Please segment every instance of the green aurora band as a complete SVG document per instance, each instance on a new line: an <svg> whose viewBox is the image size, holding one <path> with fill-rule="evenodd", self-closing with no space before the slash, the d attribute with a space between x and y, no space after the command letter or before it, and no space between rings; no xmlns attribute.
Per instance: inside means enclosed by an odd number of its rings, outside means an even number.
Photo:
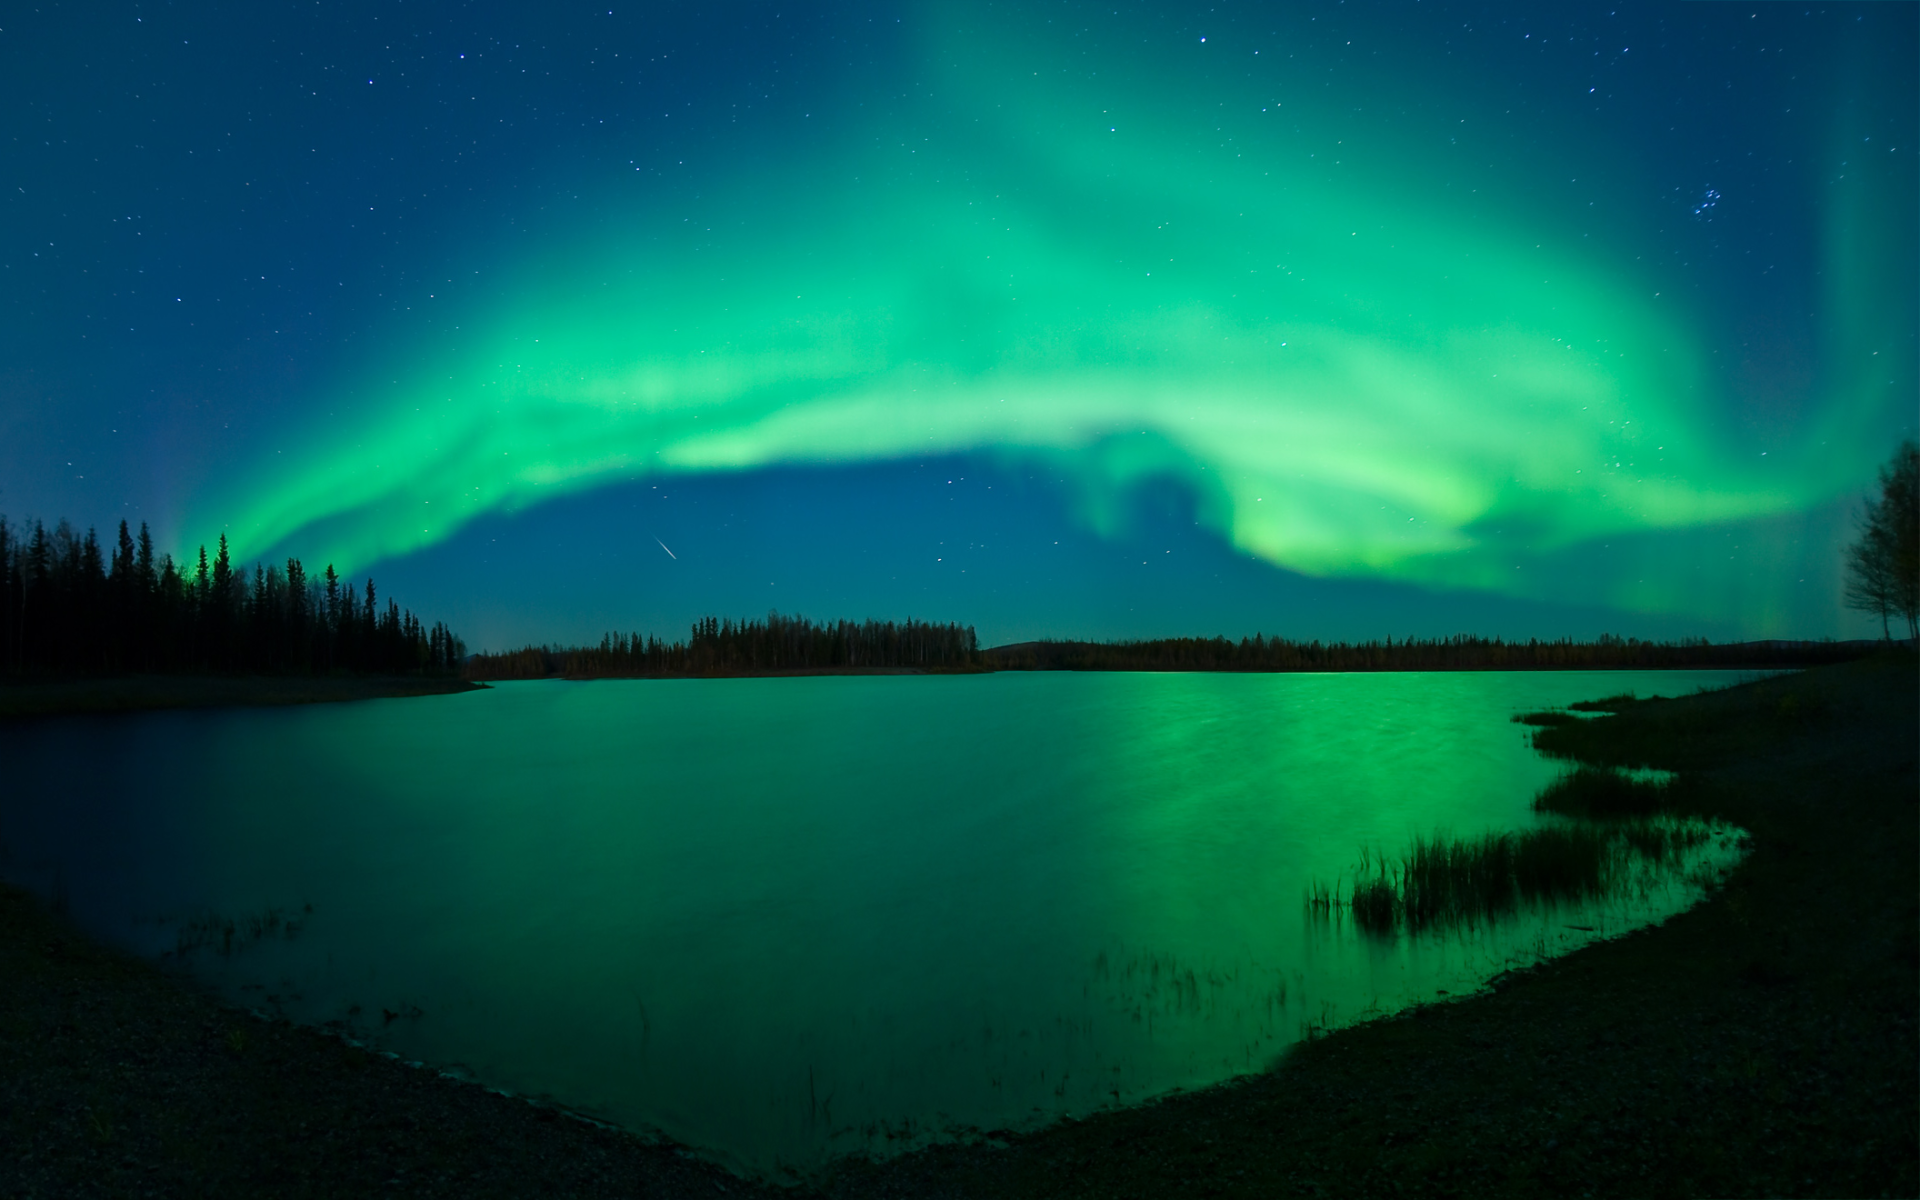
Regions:
<svg viewBox="0 0 1920 1200"><path fill-rule="evenodd" d="M1126 488L1149 476L1176 477L1198 497L1200 518L1242 550L1290 570L1608 602L1634 609L1725 616L1727 598L1679 574L1547 580L1582 545L1797 514L1856 489L1887 449L1881 431L1914 383L1910 341L1897 333L1911 306L1874 300L1911 279L1872 279L1871 231L1887 221L1867 183L1829 198L1827 386L1796 459L1734 453L1717 427L1718 396L1684 309L1632 270L1631 258L1557 227L1529 227L1525 205L1466 195L1416 134L1307 111L1280 84L1181 76L1118 57L1094 83L1054 68L1067 52L1035 31L980 31L950 20L926 45L921 106L845 133L828 161L767 159L686 214L656 203L617 229L596 229L520 282L459 351L430 352L334 405L344 416L296 467L208 503L191 525L228 528L243 553L288 546L351 570L435 544L483 514L520 509L565 493L646 477L973 452L1045 463L1075 483L1088 521L1111 522ZM1769 624L1778 599L1743 595L1755 623Z"/></svg>

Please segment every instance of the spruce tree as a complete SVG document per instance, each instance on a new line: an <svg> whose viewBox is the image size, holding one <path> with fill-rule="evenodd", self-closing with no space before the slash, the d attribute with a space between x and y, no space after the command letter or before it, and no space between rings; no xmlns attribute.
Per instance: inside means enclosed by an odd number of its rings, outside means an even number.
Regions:
<svg viewBox="0 0 1920 1200"><path fill-rule="evenodd" d="M135 578L137 587L144 593L150 596L158 584L152 539L147 525L144 521L141 526L135 563Z"/></svg>

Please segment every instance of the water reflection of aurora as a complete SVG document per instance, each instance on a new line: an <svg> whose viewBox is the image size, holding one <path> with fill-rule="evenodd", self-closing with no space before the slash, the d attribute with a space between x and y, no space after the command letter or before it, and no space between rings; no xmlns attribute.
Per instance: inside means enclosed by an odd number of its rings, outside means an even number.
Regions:
<svg viewBox="0 0 1920 1200"><path fill-rule="evenodd" d="M1042 461L1074 484L1095 527L1111 519L1130 484L1174 477L1199 498L1200 519L1241 549L1288 569L1596 600L1648 610L1727 616L1691 536L1718 523L1790 517L1843 495L1884 455L1884 425L1913 392L1910 278L1870 267L1886 209L1870 175L1827 195L1829 369L1797 446L1764 460L1726 435L1724 390L1691 310L1638 265L1624 222L1583 226L1469 189L1427 119L1354 117L1286 71L1221 64L1252 49L1218 44L1186 54L1084 47L1036 20L989 29L923 13L919 94L842 133L827 159L800 163L773 150L695 206L660 204L547 249L458 352L428 347L375 371L383 383L347 400L352 416L289 471L239 488L219 503L244 554L292 544L348 569L440 542L479 516L638 477L970 452ZM1477 110L1409 79L1381 111ZM1581 547L1640 538L1635 571L1584 563ZM1520 181L1558 166L1514 160L1497 171ZM1767 600L1740 599L1764 623Z"/></svg>

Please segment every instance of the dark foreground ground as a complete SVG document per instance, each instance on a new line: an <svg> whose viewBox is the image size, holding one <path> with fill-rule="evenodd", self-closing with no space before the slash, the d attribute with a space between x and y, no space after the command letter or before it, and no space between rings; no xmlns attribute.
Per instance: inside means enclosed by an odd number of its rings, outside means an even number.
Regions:
<svg viewBox="0 0 1920 1200"><path fill-rule="evenodd" d="M1814 670L1721 693L1631 706L1622 715L1542 736L1590 761L1670 766L1705 780L1688 801L1753 831L1753 853L1719 896L1668 923L1506 978L1489 994L1338 1032L1299 1048L1273 1073L989 1145L947 1147L879 1164L851 1162L811 1182L806 1192L834 1196L1761 1196L1914 1196L1920 1193L1920 832L1916 661L1908 655ZM265 1022L218 1005L145 964L93 945L18 891L0 891L0 1196L703 1196L771 1193L681 1153L359 1051L312 1031Z"/></svg>
<svg viewBox="0 0 1920 1200"><path fill-rule="evenodd" d="M305 704L450 693L476 689L480 684L452 678L413 676L347 676L275 677L163 675L33 682L0 682L0 718L12 718L164 709Z"/></svg>

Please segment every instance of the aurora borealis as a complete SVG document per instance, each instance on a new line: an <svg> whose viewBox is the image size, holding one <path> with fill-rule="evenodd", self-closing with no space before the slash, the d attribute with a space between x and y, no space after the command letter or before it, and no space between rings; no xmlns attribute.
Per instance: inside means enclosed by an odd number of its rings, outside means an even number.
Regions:
<svg viewBox="0 0 1920 1200"><path fill-rule="evenodd" d="M33 66L9 85L3 511L100 523L146 518L177 547L228 534L242 558L290 553L435 589L434 576L482 579L502 536L542 584L469 611L482 643L768 607L979 620L983 636L1403 632L1439 611L1491 633L1623 632L1846 637L1863 627L1839 606L1838 555L1852 506L1915 416L1914 6L1559 8L1328 5L1214 10L934 5L789 13L764 5L679 14L403 5L194 18L128 5L121 31L93 41L77 16L38 15L0 32L9 61ZM1175 553L1140 515L1141 496L1172 497L1195 569L1113 584L1142 603L1096 613L1019 549L998 560L978 549L1045 528L1085 560ZM809 537L721 534L772 480L782 489L783 529L843 528L878 586L773 588L768 579L836 570ZM909 479L915 466L1019 495L943 528L973 551L970 581L948 576ZM622 551L587 574L543 553L542 512ZM705 514L634 517L663 489L706 497ZM684 557L725 561L691 585L658 577ZM1193 619L1248 626L1178 628L1183 597L1206 596ZM1355 585L1368 592L1375 631L1349 625Z"/></svg>

